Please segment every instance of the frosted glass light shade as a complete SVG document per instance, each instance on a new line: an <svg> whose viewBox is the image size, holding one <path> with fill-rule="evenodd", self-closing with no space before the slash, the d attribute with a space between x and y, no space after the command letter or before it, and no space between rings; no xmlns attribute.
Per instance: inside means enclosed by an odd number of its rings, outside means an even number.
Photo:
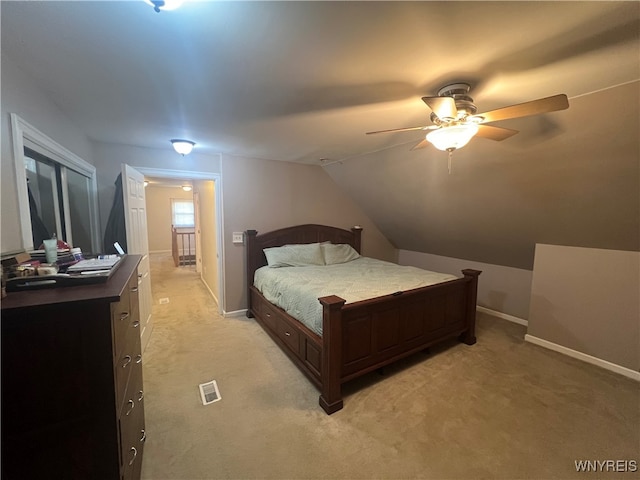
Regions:
<svg viewBox="0 0 640 480"><path fill-rule="evenodd" d="M184 156L189 154L192 150L195 144L196 143L188 140L180 139L172 139L171 142L176 152Z"/></svg>
<svg viewBox="0 0 640 480"><path fill-rule="evenodd" d="M478 130L478 126L474 124L466 124L464 125L455 125L441 128L433 131L426 135L426 139L438 149L444 151L450 151L461 148L466 145L477 132Z"/></svg>
<svg viewBox="0 0 640 480"><path fill-rule="evenodd" d="M173 10L181 6L181 4L185 1L183 0L164 0L164 4L157 7L160 10L164 11L168 11ZM146 3L152 6L156 7L157 2L155 3L154 3L150 0L144 0L145 2Z"/></svg>

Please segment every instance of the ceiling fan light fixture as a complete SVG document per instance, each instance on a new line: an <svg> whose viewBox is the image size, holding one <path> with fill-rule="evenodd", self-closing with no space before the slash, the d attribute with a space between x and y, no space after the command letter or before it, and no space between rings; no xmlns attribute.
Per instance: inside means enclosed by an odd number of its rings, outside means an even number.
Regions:
<svg viewBox="0 0 640 480"><path fill-rule="evenodd" d="M195 145L195 142L189 140L181 139L173 139L169 141L171 142L176 152L183 156L189 154L192 150Z"/></svg>
<svg viewBox="0 0 640 480"><path fill-rule="evenodd" d="M444 151L452 151L464 147L478 131L478 125L474 124L463 124L444 127L432 131L426 135L426 139L438 149Z"/></svg>

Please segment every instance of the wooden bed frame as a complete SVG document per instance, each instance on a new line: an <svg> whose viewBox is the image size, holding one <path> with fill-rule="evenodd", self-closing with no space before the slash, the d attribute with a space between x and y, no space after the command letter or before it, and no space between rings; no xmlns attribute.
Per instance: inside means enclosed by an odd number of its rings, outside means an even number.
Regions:
<svg viewBox="0 0 640 480"><path fill-rule="evenodd" d="M319 404L329 415L343 408L341 384L455 336L470 346L476 342L475 328L478 270L461 270L465 277L447 282L348 304L340 297L334 295L318 298L323 307L323 335L319 336L280 308L268 302L253 285L254 272L268 263L262 249L289 244L300 244L329 241L333 243L347 243L360 253L362 228L354 227L349 231L334 227L310 224L285 228L259 235L253 230L246 230L246 258L248 293L247 317L255 317L257 321L294 363L320 390Z"/></svg>

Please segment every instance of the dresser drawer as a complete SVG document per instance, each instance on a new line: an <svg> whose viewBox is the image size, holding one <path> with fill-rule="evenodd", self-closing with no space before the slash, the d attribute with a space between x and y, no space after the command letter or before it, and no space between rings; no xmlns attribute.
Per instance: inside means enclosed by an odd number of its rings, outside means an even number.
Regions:
<svg viewBox="0 0 640 480"><path fill-rule="evenodd" d="M140 474L143 449L146 438L144 419L144 396L142 378L142 367L140 363L133 367L126 393L126 400L121 411L119 419L119 423L121 454L121 468L123 479L135 478L139 478Z"/></svg>
<svg viewBox="0 0 640 480"><path fill-rule="evenodd" d="M136 320L135 324L131 325L123 340L124 346L114 359L114 374L116 382L116 395L117 405L120 410L126 398L125 393L131 372L141 365L142 359L139 332L139 324Z"/></svg>
<svg viewBox="0 0 640 480"><path fill-rule="evenodd" d="M112 315L112 327L114 348L114 352L119 353L124 346L125 342L124 338L127 334L131 326L139 326L138 295L138 286L136 270L128 282L118 303L113 303L111 307Z"/></svg>
<svg viewBox="0 0 640 480"><path fill-rule="evenodd" d="M119 302L111 304L111 318L112 326L113 348L115 354L118 354L124 348L125 338L132 322L132 314L129 289L127 288L123 294Z"/></svg>

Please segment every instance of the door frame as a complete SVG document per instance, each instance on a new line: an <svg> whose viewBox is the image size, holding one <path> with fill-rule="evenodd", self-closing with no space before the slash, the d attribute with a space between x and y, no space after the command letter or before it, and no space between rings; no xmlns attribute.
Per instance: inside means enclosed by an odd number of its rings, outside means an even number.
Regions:
<svg viewBox="0 0 640 480"><path fill-rule="evenodd" d="M218 278L218 290L217 294L218 304L218 313L222 314L225 311L224 306L225 299L224 270L224 243L222 240L224 236L223 228L222 189L221 175L218 173L167 169L130 165L134 168L146 176L151 177L174 179L197 180L214 181L215 206L216 224L216 247L218 254L217 262Z"/></svg>

